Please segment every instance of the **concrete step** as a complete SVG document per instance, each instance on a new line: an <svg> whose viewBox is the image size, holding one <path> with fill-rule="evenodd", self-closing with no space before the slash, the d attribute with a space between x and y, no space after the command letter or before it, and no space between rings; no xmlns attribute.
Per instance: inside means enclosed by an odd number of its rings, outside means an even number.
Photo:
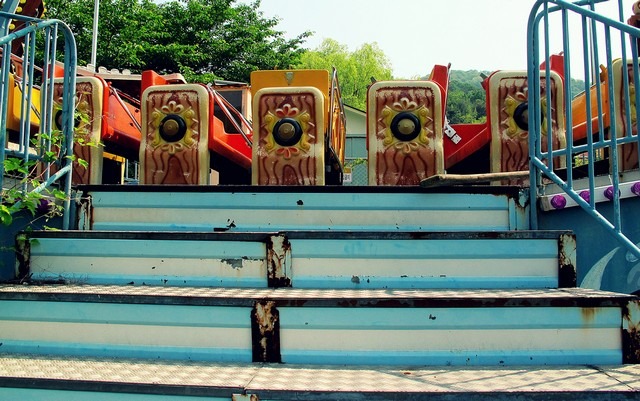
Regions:
<svg viewBox="0 0 640 401"><path fill-rule="evenodd" d="M3 285L0 290L0 352L108 357L129 357L226 362L254 362L363 365L437 365L442 366L561 365L638 363L638 333L640 310L637 297L585 289L493 290L327 290L155 287L151 286Z"/></svg>
<svg viewBox="0 0 640 401"><path fill-rule="evenodd" d="M474 232L424 232L306 231L247 233L243 232L125 232L75 231L40 231L27 234L19 258L19 280L90 284L135 284L181 286L333 288L545 288L572 287L576 285L575 258L575 237L571 232L555 231Z"/></svg>
<svg viewBox="0 0 640 401"><path fill-rule="evenodd" d="M89 358L0 354L0 398L4 400L57 401L127 400L138 401L159 400L168 401L223 400L227 401L292 400L380 400L485 401L558 400L612 401L637 399L640 392L640 365L609 366L589 365L566 367L434 367L394 366L390 367L316 366L309 365L184 362L148 360Z"/></svg>
<svg viewBox="0 0 640 401"><path fill-rule="evenodd" d="M529 200L522 188L506 187L481 187L463 190L455 188L437 189L402 187L329 187L173 186L81 186L79 217L79 228L84 230L123 231L246 231L315 230L356 230L453 231L527 230L529 226L526 204Z"/></svg>

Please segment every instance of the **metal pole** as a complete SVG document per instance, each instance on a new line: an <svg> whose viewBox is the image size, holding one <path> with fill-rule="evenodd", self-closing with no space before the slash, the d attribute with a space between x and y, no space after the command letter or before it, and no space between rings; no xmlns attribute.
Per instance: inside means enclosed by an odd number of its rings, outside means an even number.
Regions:
<svg viewBox="0 0 640 401"><path fill-rule="evenodd" d="M97 71L96 59L97 53L97 47L98 29L99 7L99 0L95 0L94 3L93 29L92 37L92 41L91 64L94 70L94 72Z"/></svg>

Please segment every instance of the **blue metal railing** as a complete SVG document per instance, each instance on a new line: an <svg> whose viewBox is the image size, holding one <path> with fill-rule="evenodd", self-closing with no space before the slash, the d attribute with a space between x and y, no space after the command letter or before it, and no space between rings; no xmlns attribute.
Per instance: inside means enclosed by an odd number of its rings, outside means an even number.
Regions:
<svg viewBox="0 0 640 401"><path fill-rule="evenodd" d="M636 122L640 120L639 109L632 110L640 101L640 79L636 41L640 38L640 30L624 22L622 1L618 0L619 20L611 19L595 12L595 1L570 2L562 0L537 0L529 17L527 38L528 46L528 86L531 201L534 206L543 190L542 180L543 176L560 187L572 201L581 207L632 253L640 258L640 249L624 233L620 206L621 170L629 169L620 163L621 145L637 155L639 145ZM550 53L559 50L563 51L565 84L564 101L566 105L566 149L552 149L552 141L548 141L547 149L542 149L543 119L547 125L546 132L551 132L551 107L546 108L546 119L541 114L541 83L550 88ZM586 123L586 137L584 141L574 143L574 120L570 87L572 72L581 70L584 74L584 83ZM612 217L606 218L596 204L596 171L595 166L598 154L608 154L611 201L613 205ZM577 189L574 177L576 155L583 155L583 160L587 160L588 189ZM561 177L554 167L554 159L559 157L566 161L566 176ZM537 221L537 207L531 207L531 220L534 227ZM557 27L551 23L557 23L561 28L560 37L551 34L552 28ZM618 36L620 40L619 46L614 46ZM545 67L540 69L541 62L545 62ZM602 65L603 75L598 69Z"/></svg>
<svg viewBox="0 0 640 401"><path fill-rule="evenodd" d="M0 12L4 12L13 14L20 3L20 0L0 0ZM0 21L0 27L4 27L3 23L4 24L8 24L11 20L4 20Z"/></svg>
<svg viewBox="0 0 640 401"><path fill-rule="evenodd" d="M23 194L30 192L40 193L53 186L64 192L62 229L69 229L72 166L76 73L77 60L75 39L70 29L59 20L42 20L9 13L4 11L15 7L16 0L4 3L0 15L0 47L1 51L0 92L0 144L5 145L0 147L0 187L4 189L5 181L4 160L9 157L21 160L24 165L28 165L30 161L38 161L44 174L34 187L33 183L29 184L29 173L23 172L19 180ZM61 108L62 143L58 144L52 143L54 99L54 82L56 67L56 56L62 52L64 68ZM10 74L14 79L14 86L19 89L21 99L13 99L20 102L20 123L14 149L8 148L7 131L7 119L9 92L15 90L10 86ZM40 137L43 138L34 151L31 134L34 125L39 127ZM44 153L52 150L52 146L59 146L59 154L56 160L52 161L42 157ZM12 20L26 22L22 29L10 33L10 24ZM22 46L22 57L16 57L11 54L13 45ZM64 49L59 52L57 48L58 39L61 34L64 41ZM12 73L14 63L21 65L20 72ZM39 104L35 104L37 97L35 93L39 93ZM33 114L40 121L32 121Z"/></svg>

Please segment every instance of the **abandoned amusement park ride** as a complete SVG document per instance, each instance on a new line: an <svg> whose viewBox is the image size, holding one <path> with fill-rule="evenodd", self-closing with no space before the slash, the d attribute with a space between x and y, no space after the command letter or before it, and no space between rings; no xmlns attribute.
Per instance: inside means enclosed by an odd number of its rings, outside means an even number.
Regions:
<svg viewBox="0 0 640 401"><path fill-rule="evenodd" d="M336 70L280 70L252 72L250 84L219 81L206 85L188 83L180 74L132 73L77 66L74 36L64 22L44 18L42 0L1 0L0 171L5 208L12 213L0 230L0 398L27 400L386 400L566 400L627 400L640 398L640 182L637 127L640 98L640 2L624 5L617 20L598 14L596 1L539 0L533 3L527 29L527 56L521 71L497 70L484 78L487 118L484 124L449 124L446 118L450 66L436 64L426 80L373 81L368 91L360 142L350 138ZM57 194L27 214L5 195L18 190L22 195L12 201L25 202L34 193ZM37 216L56 204L61 211L46 230L39 226ZM359 145L366 154L365 163L349 166L349 147ZM357 169L368 177L366 185L347 185L346 174ZM571 83L576 78L585 83L580 94L572 96ZM135 165L137 174L132 182L124 171Z"/></svg>

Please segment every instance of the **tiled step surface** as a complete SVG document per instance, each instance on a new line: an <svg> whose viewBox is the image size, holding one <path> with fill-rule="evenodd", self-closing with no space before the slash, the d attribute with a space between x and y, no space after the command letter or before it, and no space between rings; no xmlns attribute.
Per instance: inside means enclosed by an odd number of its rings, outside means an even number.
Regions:
<svg viewBox="0 0 640 401"><path fill-rule="evenodd" d="M570 232L550 231L476 232L426 232L304 231L248 233L242 232L156 232L45 231L30 233L19 270L21 279L90 284L136 284L182 286L332 288L549 288L575 287L575 237Z"/></svg>
<svg viewBox="0 0 640 401"><path fill-rule="evenodd" d="M460 400L470 401L510 400L635 400L640 390L640 365L612 366L534 367L436 367L397 366L393 367L354 367L330 365L319 366L280 364L255 364L154 361L148 360L83 358L0 354L0 399L61 401L122 400L145 401L150 399L167 401L188 400L429 400L443 401Z"/></svg>
<svg viewBox="0 0 640 401"><path fill-rule="evenodd" d="M194 288L137 286L6 285L0 287L0 351L26 353L56 353L61 355L110 356L189 360L327 364L470 365L619 364L637 359L633 346L633 332L638 327L637 298L627 295L582 289L512 290L340 290Z"/></svg>
<svg viewBox="0 0 640 401"><path fill-rule="evenodd" d="M521 189L508 187L488 187L466 191L455 189L442 189L366 187L238 187L219 186L203 187L157 186L132 186L92 187L81 187L82 208L79 212L80 229L127 231L267 231L290 230L365 230L446 231L523 230L529 229L525 205L527 199Z"/></svg>
<svg viewBox="0 0 640 401"><path fill-rule="evenodd" d="M297 400L356 399L503 400L610 399L630 399L638 390L636 366L621 363L638 363L640 307L635 296L567 287L575 286L575 238L571 233L527 231L526 198L518 189L486 188L472 192L455 189L250 188L84 187L78 217L80 231L31 234L30 246L18 255L21 284L0 286L0 399L61 400Z"/></svg>

